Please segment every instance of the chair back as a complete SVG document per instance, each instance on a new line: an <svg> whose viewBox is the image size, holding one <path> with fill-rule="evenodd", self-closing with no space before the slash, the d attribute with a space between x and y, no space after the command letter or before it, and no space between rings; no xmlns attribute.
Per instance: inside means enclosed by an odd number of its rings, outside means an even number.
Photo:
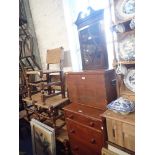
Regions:
<svg viewBox="0 0 155 155"><path fill-rule="evenodd" d="M49 49L48 48L47 53L46 62L48 64L60 64L61 62L64 58L64 51L63 47L59 47L61 48Z"/></svg>

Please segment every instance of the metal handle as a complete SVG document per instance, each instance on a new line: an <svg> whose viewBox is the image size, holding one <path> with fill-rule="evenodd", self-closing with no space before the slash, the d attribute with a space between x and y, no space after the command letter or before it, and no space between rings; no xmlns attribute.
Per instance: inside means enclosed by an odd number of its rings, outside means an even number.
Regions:
<svg viewBox="0 0 155 155"><path fill-rule="evenodd" d="M115 129L112 129L113 135L114 138L115 136Z"/></svg>

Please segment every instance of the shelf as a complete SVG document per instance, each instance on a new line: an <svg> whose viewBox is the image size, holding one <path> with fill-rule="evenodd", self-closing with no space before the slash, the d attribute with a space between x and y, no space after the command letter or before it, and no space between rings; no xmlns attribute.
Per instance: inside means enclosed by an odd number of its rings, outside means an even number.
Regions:
<svg viewBox="0 0 155 155"><path fill-rule="evenodd" d="M112 26L115 26L121 24L126 24L131 22L131 20L135 17L131 17L133 18L130 18L121 22L114 22L113 21Z"/></svg>
<svg viewBox="0 0 155 155"><path fill-rule="evenodd" d="M135 64L135 61L120 61L118 62L113 62L113 66L115 66L119 64Z"/></svg>

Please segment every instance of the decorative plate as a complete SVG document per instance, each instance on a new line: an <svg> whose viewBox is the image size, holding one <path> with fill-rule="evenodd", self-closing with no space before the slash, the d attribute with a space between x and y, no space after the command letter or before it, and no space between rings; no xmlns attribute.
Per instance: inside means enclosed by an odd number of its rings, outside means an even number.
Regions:
<svg viewBox="0 0 155 155"><path fill-rule="evenodd" d="M120 97L114 101L112 101L109 105L108 103L107 108L115 112L119 112L123 114L126 114L134 111L135 106L134 102L130 101L129 100L122 97Z"/></svg>
<svg viewBox="0 0 155 155"><path fill-rule="evenodd" d="M121 0L117 1L115 8L116 10L116 20L119 20L116 22L122 22L130 19L134 17L135 13L135 0Z"/></svg>
<svg viewBox="0 0 155 155"><path fill-rule="evenodd" d="M124 77L124 83L127 88L132 91L135 92L135 69L128 69L128 71L126 75Z"/></svg>
<svg viewBox="0 0 155 155"><path fill-rule="evenodd" d="M125 61L135 60L135 38L134 34L130 34L126 36L125 36L119 41L118 46L118 50L119 56L121 60L127 60Z"/></svg>

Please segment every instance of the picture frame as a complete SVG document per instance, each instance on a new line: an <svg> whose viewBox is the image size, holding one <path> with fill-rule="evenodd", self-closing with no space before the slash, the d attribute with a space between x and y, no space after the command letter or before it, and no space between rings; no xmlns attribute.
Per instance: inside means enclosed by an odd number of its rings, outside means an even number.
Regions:
<svg viewBox="0 0 155 155"><path fill-rule="evenodd" d="M55 130L52 128L34 119L32 119L30 123L31 125L31 131L32 141L33 155L56 155L56 149L55 134Z"/></svg>

